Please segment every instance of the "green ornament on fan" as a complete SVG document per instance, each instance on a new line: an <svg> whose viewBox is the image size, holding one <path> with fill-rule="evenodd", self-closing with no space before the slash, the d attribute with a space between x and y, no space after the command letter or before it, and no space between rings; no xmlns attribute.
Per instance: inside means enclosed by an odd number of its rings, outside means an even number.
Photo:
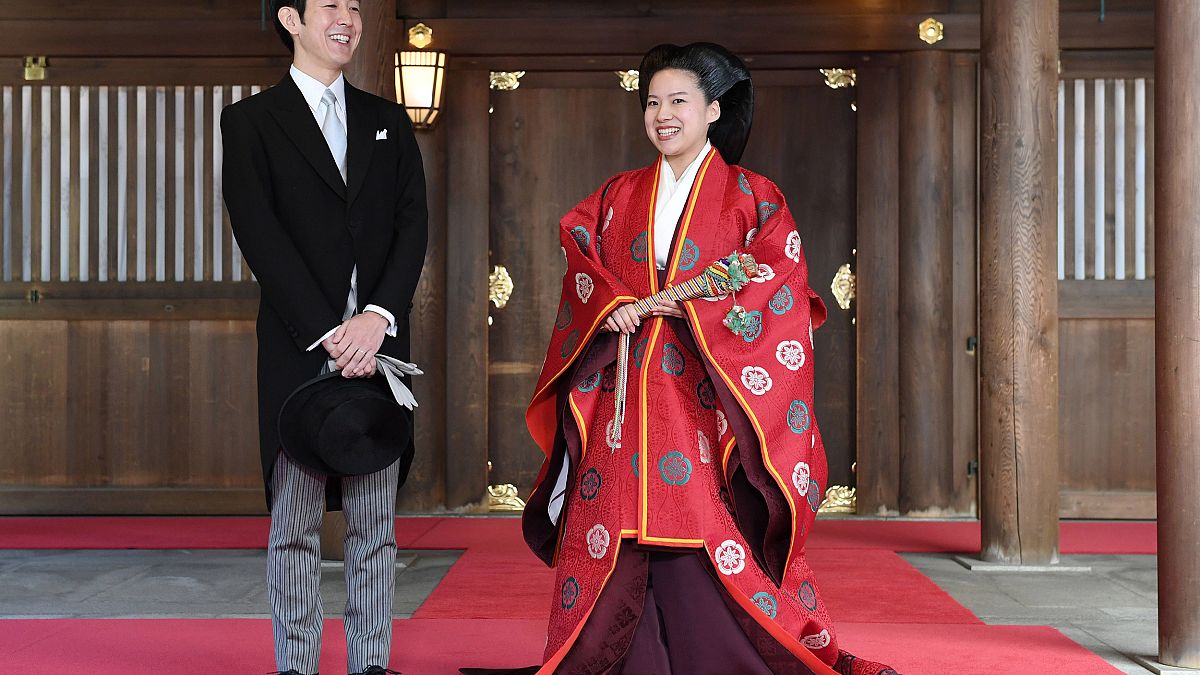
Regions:
<svg viewBox="0 0 1200 675"><path fill-rule="evenodd" d="M744 307L735 304L732 309L727 314L723 320L722 323L736 335L741 335L745 328L747 313Z"/></svg>
<svg viewBox="0 0 1200 675"><path fill-rule="evenodd" d="M740 291L750 280L749 276L739 260L735 258L728 267L729 279L729 285L732 291Z"/></svg>

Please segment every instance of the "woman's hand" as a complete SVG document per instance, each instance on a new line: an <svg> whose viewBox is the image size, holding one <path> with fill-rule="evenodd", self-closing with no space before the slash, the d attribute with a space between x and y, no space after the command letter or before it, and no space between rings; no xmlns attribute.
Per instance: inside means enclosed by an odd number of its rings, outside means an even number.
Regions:
<svg viewBox="0 0 1200 675"><path fill-rule="evenodd" d="M680 304L674 301L669 300L665 300L660 302L651 310L651 314L657 316L662 316L678 318L684 318L684 313Z"/></svg>
<svg viewBox="0 0 1200 675"><path fill-rule="evenodd" d="M633 304L625 304L613 311L604 323L605 328L612 332L633 333L640 326L641 320ZM678 318L684 318L685 314L680 304L670 300L663 300L650 309L650 316L656 316Z"/></svg>
<svg viewBox="0 0 1200 675"><path fill-rule="evenodd" d="M618 332L632 334L640 325L641 320L633 304L625 304L615 309L605 321L605 327L612 332Z"/></svg>

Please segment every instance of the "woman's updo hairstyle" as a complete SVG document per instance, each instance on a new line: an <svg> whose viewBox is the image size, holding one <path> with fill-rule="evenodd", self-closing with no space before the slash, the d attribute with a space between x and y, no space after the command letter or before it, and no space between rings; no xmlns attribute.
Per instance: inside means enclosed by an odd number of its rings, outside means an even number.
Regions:
<svg viewBox="0 0 1200 675"><path fill-rule="evenodd" d="M647 102L649 85L655 73L665 69L677 69L692 73L696 78L708 104L715 100L720 101L721 117L709 126L708 137L727 164L738 164L749 136L753 114L753 87L749 71L738 57L717 44L698 42L683 46L661 44L648 51L642 59L639 69L639 98L644 112Z"/></svg>

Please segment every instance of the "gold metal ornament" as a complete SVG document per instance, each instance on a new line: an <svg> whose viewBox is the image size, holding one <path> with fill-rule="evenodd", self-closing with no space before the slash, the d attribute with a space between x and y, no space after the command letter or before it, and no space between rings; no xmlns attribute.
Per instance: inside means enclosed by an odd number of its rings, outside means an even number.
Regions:
<svg viewBox="0 0 1200 675"><path fill-rule="evenodd" d="M410 44L417 49L422 49L430 45L433 39L433 29L423 23L419 23L408 29L408 39Z"/></svg>
<svg viewBox="0 0 1200 675"><path fill-rule="evenodd" d="M522 512L527 503L520 497L516 486L511 484L488 485L488 511L493 512Z"/></svg>
<svg viewBox="0 0 1200 675"><path fill-rule="evenodd" d="M490 71L490 87L492 90L509 91L516 90L520 84L520 80L526 73L526 71Z"/></svg>
<svg viewBox="0 0 1200 675"><path fill-rule="evenodd" d="M852 302L856 295L856 276L851 272L850 263L846 263L839 268L831 284L831 290L839 306L843 310L848 310Z"/></svg>
<svg viewBox="0 0 1200 675"><path fill-rule="evenodd" d="M514 290L514 283L505 266L497 264L489 275L489 300L494 304L497 309L504 308L511 297Z"/></svg>
<svg viewBox="0 0 1200 675"><path fill-rule="evenodd" d="M856 488L836 485L829 487L818 510L819 513L857 513Z"/></svg>
<svg viewBox="0 0 1200 675"><path fill-rule="evenodd" d="M829 69L820 69L820 71L825 77L825 82L827 86L833 89L837 89L856 86L856 71L853 69L831 68Z"/></svg>
<svg viewBox="0 0 1200 675"><path fill-rule="evenodd" d="M24 81L40 81L45 80L48 63L47 57L43 56L27 56L23 58L24 74Z"/></svg>
<svg viewBox="0 0 1200 675"><path fill-rule="evenodd" d="M615 71L619 79L620 85L625 91L630 92L638 91L640 79L639 71L635 69L622 71Z"/></svg>
<svg viewBox="0 0 1200 675"><path fill-rule="evenodd" d="M944 38L944 24L932 17L930 17L920 23L918 34L919 38L928 44L932 45Z"/></svg>

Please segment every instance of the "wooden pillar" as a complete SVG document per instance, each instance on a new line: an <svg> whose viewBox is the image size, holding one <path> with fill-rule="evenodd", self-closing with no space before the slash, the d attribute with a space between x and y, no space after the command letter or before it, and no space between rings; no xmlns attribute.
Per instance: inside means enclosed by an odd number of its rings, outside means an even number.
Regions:
<svg viewBox="0 0 1200 675"><path fill-rule="evenodd" d="M1022 564L1047 564L1058 560L1058 355L1056 261L1056 143L1055 126L1059 21L1057 0L983 0L981 7L981 70L980 351L980 486L983 560Z"/></svg>
<svg viewBox="0 0 1200 675"><path fill-rule="evenodd" d="M1200 274L1196 265L1200 251L1200 152L1200 55L1195 36L1200 33L1200 3L1158 0L1155 10L1156 145L1155 178L1155 369L1158 534L1159 661L1164 664L1200 669L1200 535L1200 495L1195 486L1200 477L1200 342Z"/></svg>
<svg viewBox="0 0 1200 675"><path fill-rule="evenodd" d="M347 80L355 87L391 100L395 100L394 67L394 52L400 47L399 22L395 17L395 3L391 0L361 0L362 34L353 59L344 70Z"/></svg>
<svg viewBox="0 0 1200 675"><path fill-rule="evenodd" d="M899 323L900 513L938 515L948 506L953 492L952 461L953 412L952 259L953 240L952 165L951 55L947 52L931 50L906 54L901 57L899 98Z"/></svg>
<svg viewBox="0 0 1200 675"><path fill-rule="evenodd" d="M855 312L857 319L857 501L859 515L894 515L899 505L899 399L898 270L899 156L898 69L892 56L880 56L858 68L857 100L857 283Z"/></svg>
<svg viewBox="0 0 1200 675"><path fill-rule="evenodd" d="M948 507L956 514L976 513L978 494L978 362L972 339L978 336L978 54L959 53L952 56L951 89L953 128L953 213L951 341L952 371L953 429L951 444L952 465L949 480L953 491Z"/></svg>
<svg viewBox="0 0 1200 675"><path fill-rule="evenodd" d="M489 86L487 70L463 70L449 73L444 124L449 134L447 153L447 240L451 253L447 258L447 295L445 337L448 349L446 380L447 384L446 503L449 508L486 504L488 448L488 363L490 163L489 156Z"/></svg>

